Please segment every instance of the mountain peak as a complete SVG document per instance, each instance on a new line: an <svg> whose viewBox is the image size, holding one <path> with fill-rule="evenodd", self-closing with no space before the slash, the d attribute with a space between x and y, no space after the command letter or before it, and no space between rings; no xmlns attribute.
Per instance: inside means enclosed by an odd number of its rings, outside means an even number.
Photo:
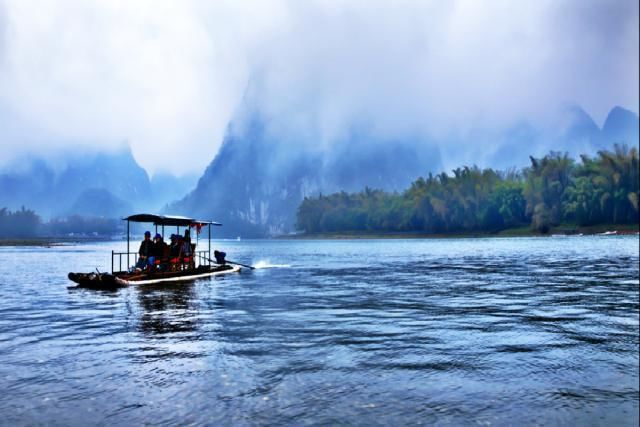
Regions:
<svg viewBox="0 0 640 427"><path fill-rule="evenodd" d="M637 145L639 140L639 120L638 115L622 107L616 106L609 113L602 128L603 138L603 143L607 146L616 143L621 143L633 145Z"/></svg>
<svg viewBox="0 0 640 427"><path fill-rule="evenodd" d="M615 106L608 114L604 124L603 129L604 130L608 127L624 125L636 123L638 122L638 115L629 110L619 106Z"/></svg>

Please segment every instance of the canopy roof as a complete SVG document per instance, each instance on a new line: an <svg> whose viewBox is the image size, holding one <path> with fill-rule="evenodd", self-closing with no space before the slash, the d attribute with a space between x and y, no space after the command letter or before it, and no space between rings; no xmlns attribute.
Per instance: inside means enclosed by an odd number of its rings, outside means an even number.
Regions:
<svg viewBox="0 0 640 427"><path fill-rule="evenodd" d="M199 220L192 218L182 216L168 215L162 215L148 214L142 213L144 214L138 214L132 215L123 219L131 222L152 223L155 225L189 226L198 224L203 225L210 225L221 226L222 224L217 222L204 220Z"/></svg>

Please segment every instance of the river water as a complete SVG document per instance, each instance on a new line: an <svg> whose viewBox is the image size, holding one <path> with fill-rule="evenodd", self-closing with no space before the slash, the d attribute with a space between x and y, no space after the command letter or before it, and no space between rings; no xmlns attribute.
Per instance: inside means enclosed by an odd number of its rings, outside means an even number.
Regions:
<svg viewBox="0 0 640 427"><path fill-rule="evenodd" d="M125 247L122 243L33 248L0 247L0 425L136 425L140 423L178 425L418 425L639 425L639 252L637 236L604 236L600 237L321 241L215 241L235 261L260 264L262 269L180 285L127 288L112 292L70 289L67 272L110 269L109 251Z"/></svg>

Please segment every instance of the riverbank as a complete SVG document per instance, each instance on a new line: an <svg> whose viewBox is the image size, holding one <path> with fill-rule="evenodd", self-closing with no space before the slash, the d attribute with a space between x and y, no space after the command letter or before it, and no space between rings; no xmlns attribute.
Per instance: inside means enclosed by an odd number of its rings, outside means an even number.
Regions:
<svg viewBox="0 0 640 427"><path fill-rule="evenodd" d="M101 242L114 240L108 237L45 237L23 238L0 238L0 247L5 246L31 246L46 247L68 245L83 243Z"/></svg>
<svg viewBox="0 0 640 427"><path fill-rule="evenodd" d="M574 224L562 224L553 228L546 234L539 233L526 226L489 232L432 233L418 232L377 232L349 231L329 233L304 233L292 235L278 236L279 239L361 239L431 239L454 238L476 238L499 237L534 237L584 235L596 235L603 234L612 235L639 234L639 224L604 224L589 226L578 226Z"/></svg>

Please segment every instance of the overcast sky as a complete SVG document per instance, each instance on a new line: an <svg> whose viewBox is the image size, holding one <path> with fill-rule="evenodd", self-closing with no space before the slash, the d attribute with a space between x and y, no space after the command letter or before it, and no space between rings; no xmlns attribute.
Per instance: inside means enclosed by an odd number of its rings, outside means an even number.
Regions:
<svg viewBox="0 0 640 427"><path fill-rule="evenodd" d="M282 0L230 1L0 0L0 164L24 153L46 153L66 147L114 148L128 141L138 162L150 171L169 170L176 173L201 172L217 152L227 126L244 99L285 128L312 126L319 143L329 144L354 123L367 123L385 135L422 132L435 135L456 127L477 126L497 129L524 118L541 127L550 124L559 110L570 104L580 104L600 125L614 104L638 112L638 4L637 0L401 1L288 1ZM248 81L254 89L247 99Z"/></svg>

